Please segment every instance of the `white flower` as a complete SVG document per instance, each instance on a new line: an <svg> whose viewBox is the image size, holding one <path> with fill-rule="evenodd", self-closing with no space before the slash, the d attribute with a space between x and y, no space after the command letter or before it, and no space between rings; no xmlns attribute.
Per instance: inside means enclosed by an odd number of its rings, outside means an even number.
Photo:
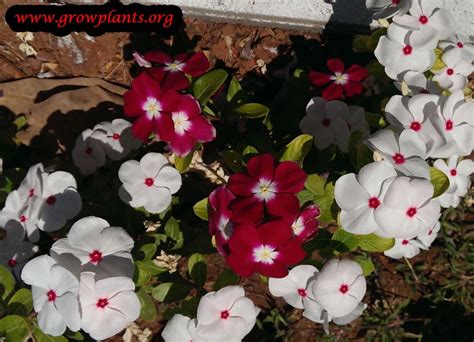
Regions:
<svg viewBox="0 0 474 342"><path fill-rule="evenodd" d="M474 102L466 102L462 90L454 91L448 98L442 98L441 103L442 111L431 119L434 126L443 136L445 143L435 147L430 151L429 156L433 158L447 158L453 155L465 156L470 155L474 147L474 115L471 114L474 112Z"/></svg>
<svg viewBox="0 0 474 342"><path fill-rule="evenodd" d="M470 40L468 36L460 33L448 37L448 39L440 42L439 47L445 51L452 49L460 49L464 55L467 59L472 61L474 58L474 44Z"/></svg>
<svg viewBox="0 0 474 342"><path fill-rule="evenodd" d="M134 149L138 148L142 143L133 136L132 131L132 124L124 119L116 119L111 122L104 122L100 123L94 127L94 136L101 140L104 144L104 149L107 156L108 157L113 160L120 160L124 158Z"/></svg>
<svg viewBox="0 0 474 342"><path fill-rule="evenodd" d="M385 67L385 71L388 76L395 80L401 80L401 75L407 71L424 72L431 68L435 61L435 57L434 48L436 44L436 34L433 34L432 37L420 37L417 32L408 30L395 24L391 24L388 29L387 36L381 37L375 50L375 55L380 63Z"/></svg>
<svg viewBox="0 0 474 342"><path fill-rule="evenodd" d="M331 317L343 317L353 312L358 306L366 291L366 281L361 268L357 262L350 260L341 260L333 259L326 263L315 279L310 284L308 288L316 300Z"/></svg>
<svg viewBox="0 0 474 342"><path fill-rule="evenodd" d="M83 175L88 176L95 172L95 170L105 164L106 158L103 143L91 129L85 129L77 139L75 146L72 152L73 163L78 167Z"/></svg>
<svg viewBox="0 0 474 342"><path fill-rule="evenodd" d="M269 290L272 295L276 297L282 297L290 305L298 309L302 309L305 307L304 302L311 299L308 299L307 286L310 278L314 276L318 272L319 272L317 268L311 265L299 265L290 270L287 276L283 278L269 278L268 283Z"/></svg>
<svg viewBox="0 0 474 342"><path fill-rule="evenodd" d="M422 249L428 249L436 238L437 234L440 230L441 226L440 222L436 222L436 223L426 234L420 235L416 239L425 247Z"/></svg>
<svg viewBox="0 0 474 342"><path fill-rule="evenodd" d="M144 207L146 211L156 214L164 211L171 203L171 195L176 193L180 189L182 182L180 173L168 163L167 159L162 154L156 153L148 153L139 161L131 160L123 163L119 170L119 177L123 185L119 190L119 194L122 200L134 208Z"/></svg>
<svg viewBox="0 0 474 342"><path fill-rule="evenodd" d="M411 258L419 254L421 249L426 249L423 244L415 239L395 239L395 245L390 249L384 252L384 255L395 259L399 259L403 257L407 258Z"/></svg>
<svg viewBox="0 0 474 342"><path fill-rule="evenodd" d="M327 101L320 97L315 97L307 104L307 115L301 121L299 125L302 132L311 135L315 137L314 143L317 148L322 150L333 144L337 145L342 151L347 152L351 132L357 131L366 132L368 128L363 108L356 106L349 106L343 102L337 100L333 101Z"/></svg>
<svg viewBox="0 0 474 342"><path fill-rule="evenodd" d="M100 277L111 276L126 276L131 277L133 274L133 268L132 257L130 253L133 247L134 243L133 239L128 235L126 231L119 227L110 227L108 222L100 218L91 216L79 220L72 226L68 234L67 238L60 239L53 244L51 251L58 254L71 254L80 260L81 265L87 265L86 269L98 273Z"/></svg>
<svg viewBox="0 0 474 342"><path fill-rule="evenodd" d="M245 297L244 289L238 286L227 286L216 292L211 292L202 297L199 304L197 312L197 321L198 323L196 332L197 338L212 341L219 341L229 339L233 341L240 341L251 331L256 322L256 318L260 311L251 300Z"/></svg>
<svg viewBox="0 0 474 342"><path fill-rule="evenodd" d="M19 222L12 220L7 222L3 228L0 228L2 231L2 239L0 239L0 264L10 268L16 275L20 275L20 272L24 264L38 251L38 247L29 242L24 241L25 231Z"/></svg>
<svg viewBox="0 0 474 342"><path fill-rule="evenodd" d="M93 338L97 340L103 340L116 334L125 329L128 324L134 321L139 317L140 311L140 303L138 298L134 291L136 286L133 281L126 277L114 277L101 280L95 282L95 274L91 272L81 272L79 296L82 312L81 328Z"/></svg>
<svg viewBox="0 0 474 342"><path fill-rule="evenodd" d="M30 167L28 171L26 176L21 183L18 189L20 196L25 200L34 196L41 196L43 189L43 181L44 169L43 165L40 163Z"/></svg>
<svg viewBox="0 0 474 342"><path fill-rule="evenodd" d="M420 177L430 179L429 165L425 162L426 154L426 147L422 139L412 130L404 130L398 135L391 130L384 129L377 132L368 139L369 146L380 153L384 159L393 165L393 167L403 175Z"/></svg>
<svg viewBox="0 0 474 342"><path fill-rule="evenodd" d="M402 15L408 12L410 8L411 4L411 0L401 0L397 1L391 0L366 0L366 6L370 11L374 12L373 19L387 19L392 17L396 15Z"/></svg>
<svg viewBox="0 0 474 342"><path fill-rule="evenodd" d="M196 320L179 314L175 314L171 320L167 323L161 335L165 342L186 342L195 341L196 324Z"/></svg>
<svg viewBox="0 0 474 342"><path fill-rule="evenodd" d="M460 49L452 49L442 54L442 60L446 66L440 70L434 71L434 75L433 80L438 82L440 86L452 92L459 90L463 90L468 81L467 77L474 71L474 67L472 64L472 60L466 58Z"/></svg>
<svg viewBox="0 0 474 342"><path fill-rule="evenodd" d="M336 181L335 188L335 199L338 205L341 209L341 216L340 214L341 225L345 230L354 234L369 234L378 230L379 226L375 219L374 213L383 201L384 193L382 185L389 179L396 176L396 172L390 164L383 161L368 164L361 169L358 175L352 174L348 174L341 177Z"/></svg>
<svg viewBox="0 0 474 342"><path fill-rule="evenodd" d="M440 215L440 207L438 203L432 199L434 188L430 181L423 179L403 177L398 177L389 184L383 201L375 213L375 218L381 229L375 233L381 237L393 238L410 239L420 234L427 232L435 223Z"/></svg>
<svg viewBox="0 0 474 342"><path fill-rule="evenodd" d="M40 195L42 198L42 205L38 217L37 225L39 229L46 231L54 231L63 228L68 220L73 218L78 215L82 208L82 203L81 198L77 190L77 184L75 179L70 173L60 171L50 174L43 174L43 190Z"/></svg>
<svg viewBox="0 0 474 342"><path fill-rule="evenodd" d="M406 14L394 17L393 21L397 24L411 30L417 30L429 39L432 35L432 31L436 32L438 38L446 38L455 32L456 28L455 18L445 9L445 0L413 0L410 10L410 15Z"/></svg>
<svg viewBox="0 0 474 342"><path fill-rule="evenodd" d="M76 277L66 269L57 265L55 261L47 255L42 255L30 261L24 266L21 277L24 282L32 286L33 305L35 310L38 314L38 324L42 331L53 336L58 336L63 334L66 330L66 326L73 331L79 331L81 319L80 317L79 304L77 296L79 287L79 283Z"/></svg>
<svg viewBox="0 0 474 342"><path fill-rule="evenodd" d="M395 86L405 95L412 96L419 94L430 94L439 95L442 93L442 89L438 86L437 82L435 82L427 78L424 74L420 72L409 71L401 75L401 81L405 83L405 85L399 82L395 82Z"/></svg>
<svg viewBox="0 0 474 342"><path fill-rule="evenodd" d="M445 208L451 207L456 207L460 204L461 198L466 195L471 185L471 175L474 171L474 161L467 159L463 160L458 163L459 156L453 155L448 159L448 163L441 159L436 160L434 163L434 167L440 170L448 177L450 185L448 189L440 196L437 199L441 206Z"/></svg>

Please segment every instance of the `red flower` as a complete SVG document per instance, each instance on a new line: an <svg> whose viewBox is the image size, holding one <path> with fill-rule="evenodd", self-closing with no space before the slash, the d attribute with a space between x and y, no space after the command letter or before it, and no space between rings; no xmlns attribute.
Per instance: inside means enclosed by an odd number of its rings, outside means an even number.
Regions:
<svg viewBox="0 0 474 342"><path fill-rule="evenodd" d="M231 213L229 209L229 204L235 197L227 188L226 186L221 186L213 191L209 196L209 205L208 209L209 223L209 232L211 236L215 236L217 249L222 255L226 256L228 253L228 242L232 235L234 228L234 223L230 221Z"/></svg>
<svg viewBox="0 0 474 342"><path fill-rule="evenodd" d="M318 231L318 223L319 223L317 219L320 215L320 209L313 204L311 204L305 208L300 211L295 212L294 215L287 220L290 224L294 235L296 239L303 243L311 239Z"/></svg>
<svg viewBox="0 0 474 342"><path fill-rule="evenodd" d="M181 95L175 91L164 88L155 80L146 73L141 73L136 79L132 81L132 89L128 91L124 94L124 111L126 116L137 118L133 124L132 131L134 136L145 141L149 136L151 132L156 133L159 139L166 141L170 141L174 127L173 122L169 113L175 111L181 100Z"/></svg>
<svg viewBox="0 0 474 342"><path fill-rule="evenodd" d="M332 83L322 91L322 96L328 101L342 98L344 92L349 98L357 94L361 94L363 90L362 81L368 77L368 70L358 65L352 65L349 69L345 70L344 62L338 58L333 59L328 59L327 64L328 68L334 74L326 74L312 70L309 74L309 77L313 85L320 87L324 86L332 81Z"/></svg>
<svg viewBox="0 0 474 342"><path fill-rule="evenodd" d="M193 96L189 95L183 95L179 104L174 111L171 112L171 116L173 123L173 128L170 133L169 146L174 153L179 156L185 156L191 152L197 142L201 143L208 142L215 139L216 133L214 126L201 114L201 109L199 104Z"/></svg>
<svg viewBox="0 0 474 342"><path fill-rule="evenodd" d="M257 227L253 225L247 224L236 227L232 236L229 242L230 253L227 259L229 266L233 269L236 274L246 277L251 275L256 272L265 276L279 278L285 277L288 273L288 267L296 264L303 260L306 255L299 241L292 238L292 230L284 220L274 220L261 225Z"/></svg>
<svg viewBox="0 0 474 342"><path fill-rule="evenodd" d="M294 162L288 161L283 162L276 166L274 158L269 153L251 158L247 164L248 173L240 173L232 175L229 179L228 188L236 197L231 203L230 208L232 213L231 217L234 222L245 223L257 223L261 222L265 214L265 207L269 215L276 217L291 217L294 213L299 211L299 202L295 194L303 189L307 176L303 170Z"/></svg>
<svg viewBox="0 0 474 342"><path fill-rule="evenodd" d="M202 52L185 54L180 54L173 58L164 52L158 51L153 51L145 54L143 57L138 54L134 54L135 59L139 65L151 69L147 70L155 79L160 81L165 88L176 89L178 90L188 88L190 83L186 75L197 77L205 73L210 67L208 59ZM154 68L152 63L156 63Z"/></svg>

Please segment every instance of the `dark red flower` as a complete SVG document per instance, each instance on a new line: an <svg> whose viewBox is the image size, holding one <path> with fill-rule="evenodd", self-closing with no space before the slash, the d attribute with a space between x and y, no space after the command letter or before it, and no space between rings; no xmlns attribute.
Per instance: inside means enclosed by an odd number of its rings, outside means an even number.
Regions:
<svg viewBox="0 0 474 342"><path fill-rule="evenodd" d="M250 276L254 273L259 273L265 276L277 278L285 277L288 273L288 267L297 264L305 258L306 254L298 240L293 238L292 231L287 222L283 220L273 220L258 226L246 224L235 227L233 234L229 241L229 245L230 253L227 258L227 262L237 275L246 277Z"/></svg>
<svg viewBox="0 0 474 342"><path fill-rule="evenodd" d="M234 227L234 223L230 220L231 214L229 207L230 202L236 197L225 186L221 186L214 190L209 196L208 216L209 228L209 232L211 236L215 236L216 246L220 253L225 256L228 254L228 242L232 235Z"/></svg>
<svg viewBox="0 0 474 342"><path fill-rule="evenodd" d="M349 97L362 93L363 90L362 81L368 77L368 70L358 65L352 65L349 69L345 70L344 62L338 58L334 58L329 60L328 58L327 65L332 74L327 74L316 71L312 71L309 73L309 77L313 85L320 87L327 85L328 83L332 83L322 91L322 96L328 101L342 98L344 93Z"/></svg>
<svg viewBox="0 0 474 342"><path fill-rule="evenodd" d="M294 215L288 218L287 221L291 226L294 235L296 239L303 243L311 239L318 231L318 218L320 215L320 209L316 205L312 204L299 211L295 212Z"/></svg>
<svg viewBox="0 0 474 342"><path fill-rule="evenodd" d="M247 164L248 173L240 173L230 176L228 184L228 188L236 197L231 203L230 208L232 213L231 217L234 222L243 223L257 223L261 222L265 214L265 208L271 216L284 218L291 217L294 212L298 212L300 207L299 202L295 194L302 190L307 177L305 173L296 163L289 161L282 162L277 165L272 155L267 154L250 158Z"/></svg>

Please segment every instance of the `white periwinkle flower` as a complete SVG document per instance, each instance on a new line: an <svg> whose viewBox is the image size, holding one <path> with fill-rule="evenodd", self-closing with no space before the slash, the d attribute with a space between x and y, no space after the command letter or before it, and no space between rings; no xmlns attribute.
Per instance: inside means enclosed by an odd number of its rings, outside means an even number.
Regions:
<svg viewBox="0 0 474 342"><path fill-rule="evenodd" d="M161 335L165 342L189 342L195 340L196 324L196 320L179 314L175 314L171 320L167 323Z"/></svg>
<svg viewBox="0 0 474 342"><path fill-rule="evenodd" d="M447 40L444 40L439 43L439 47L445 51L449 51L451 49L460 49L464 55L467 59L472 61L474 58L474 44L470 41L469 36L459 33L449 37Z"/></svg>
<svg viewBox="0 0 474 342"><path fill-rule="evenodd" d="M24 264L38 251L38 247L29 242L24 241L25 231L19 222L12 220L7 222L3 228L0 228L2 235L2 239L0 239L0 265L8 267L18 276Z"/></svg>
<svg viewBox="0 0 474 342"><path fill-rule="evenodd" d="M375 219L374 213L380 205L383 200L384 194L384 189L383 184L389 179L396 176L396 172L390 164L384 161L369 164L363 167L360 171L358 175L352 174L348 174L341 177L336 181L335 188L335 199L338 205L341 209L341 225L345 230L354 234L369 234L378 230L379 226Z"/></svg>
<svg viewBox="0 0 474 342"><path fill-rule="evenodd" d="M124 158L134 149L138 148L142 143L133 136L132 131L132 124L124 119L116 119L111 122L104 122L100 123L94 127L94 136L101 140L104 144L104 149L107 157L113 160L120 160Z"/></svg>
<svg viewBox="0 0 474 342"><path fill-rule="evenodd" d="M429 79L421 72L408 71L401 75L401 81L405 83L403 84L400 82L395 82L395 86L405 95L412 96L419 94L431 94L440 95L442 92L442 90L438 84L438 83Z"/></svg>
<svg viewBox="0 0 474 342"><path fill-rule="evenodd" d="M417 240L425 247L422 249L428 249L436 238L439 231L440 231L441 227L441 226L440 222L436 222L436 223L426 234L418 235Z"/></svg>
<svg viewBox="0 0 474 342"><path fill-rule="evenodd" d="M21 197L25 200L34 196L39 196L42 194L43 190L44 175L45 173L43 165L40 163L30 167L25 177L19 186L18 191Z"/></svg>
<svg viewBox="0 0 474 342"><path fill-rule="evenodd" d="M403 257L406 258L411 258L419 254L421 249L426 249L423 244L415 239L395 239L395 245L390 249L384 252L384 255L394 259L399 259Z"/></svg>
<svg viewBox="0 0 474 342"><path fill-rule="evenodd" d="M393 238L410 239L426 232L434 225L440 215L440 206L433 198L434 188L430 181L417 178L411 179L407 177L397 177L388 187L382 203L375 213L375 218L381 229L375 233L381 237Z"/></svg>
<svg viewBox="0 0 474 342"><path fill-rule="evenodd" d="M95 172L96 169L103 166L106 160L106 155L104 149L104 144L94 131L90 129L85 129L77 139L72 154L72 158L74 163L80 170L83 175L88 176Z"/></svg>
<svg viewBox="0 0 474 342"><path fill-rule="evenodd" d="M375 50L375 55L380 63L385 67L385 71L388 76L395 80L400 80L403 74L408 71L424 72L431 68L435 61L435 57L434 48L437 42L435 33L432 37L427 38L418 36L416 31L411 31L395 24L391 24L388 29L387 36L381 37Z"/></svg>
<svg viewBox="0 0 474 342"><path fill-rule="evenodd" d="M430 176L429 167L425 160L426 156L426 147L422 139L412 130L404 130L398 135L390 129L384 129L377 132L369 138L369 146L381 154L385 160L392 164L394 168L402 174L408 176L414 176L429 179Z"/></svg>
<svg viewBox="0 0 474 342"><path fill-rule="evenodd" d="M79 298L81 306L82 314L81 328L93 338L97 340L103 340L116 334L126 328L128 324L134 321L139 317L140 311L140 303L138 298L134 291L136 286L131 279L126 277L114 277L101 280L95 282L95 274L91 272L83 272L80 279Z"/></svg>
<svg viewBox="0 0 474 342"><path fill-rule="evenodd" d="M468 81L468 77L474 70L474 66L472 65L472 61L465 56L460 49L452 49L447 51L442 55L442 59L445 65L445 67L434 72L433 80L438 82L440 86L452 92L459 90L463 90Z"/></svg>
<svg viewBox="0 0 474 342"><path fill-rule="evenodd" d="M68 234L67 238L60 239L53 244L51 251L59 255L64 254L71 254L80 260L80 264L88 267L85 269L98 273L100 277L106 276L126 276L131 277L133 273L132 257L130 253L134 245L134 241L123 228L117 227L111 227L108 222L100 218L91 216L79 220L72 226Z"/></svg>
<svg viewBox="0 0 474 342"><path fill-rule="evenodd" d="M197 323L196 334L199 339L214 341L222 341L230 338L233 341L240 341L251 331L256 322L256 318L260 311L253 303L250 299L245 297L244 289L238 286L227 286L215 292L211 292L202 297L199 304L197 312Z"/></svg>
<svg viewBox="0 0 474 342"><path fill-rule="evenodd" d="M146 211L156 214L164 211L170 205L172 197L181 187L182 181L180 173L168 163L167 159L162 154L156 153L148 153L139 161L131 160L123 163L119 170L119 177L123 185L119 190L119 194L122 200L134 208L144 207Z"/></svg>
<svg viewBox="0 0 474 342"><path fill-rule="evenodd" d="M411 4L411 0L366 0L366 6L370 11L374 12L373 19L387 19L392 17L396 15L402 15L408 12L410 8Z"/></svg>
<svg viewBox="0 0 474 342"><path fill-rule="evenodd" d="M38 324L42 331L53 336L58 336L63 334L67 327L73 331L79 331L81 322L78 298L79 283L76 277L70 272L64 268L56 264L55 260L47 255L42 255L28 262L24 267L22 271L21 277L24 282L32 286L33 305L35 310L38 314Z"/></svg>
<svg viewBox="0 0 474 342"><path fill-rule="evenodd" d="M312 300L308 298L307 287L309 280L318 272L317 268L311 265L299 265L290 270L287 276L283 278L269 278L268 283L269 290L272 295L276 297L282 297L290 305L298 309L304 309L306 300Z"/></svg>

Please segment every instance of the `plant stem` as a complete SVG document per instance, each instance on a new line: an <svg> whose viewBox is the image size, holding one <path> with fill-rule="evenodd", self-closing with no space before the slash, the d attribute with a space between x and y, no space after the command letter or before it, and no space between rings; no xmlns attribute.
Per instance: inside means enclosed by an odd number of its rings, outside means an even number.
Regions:
<svg viewBox="0 0 474 342"><path fill-rule="evenodd" d="M405 256L404 259L406 263L411 271L412 274L414 278L416 283L419 284L420 284L419 278L417 276L413 267L409 261Z"/></svg>

